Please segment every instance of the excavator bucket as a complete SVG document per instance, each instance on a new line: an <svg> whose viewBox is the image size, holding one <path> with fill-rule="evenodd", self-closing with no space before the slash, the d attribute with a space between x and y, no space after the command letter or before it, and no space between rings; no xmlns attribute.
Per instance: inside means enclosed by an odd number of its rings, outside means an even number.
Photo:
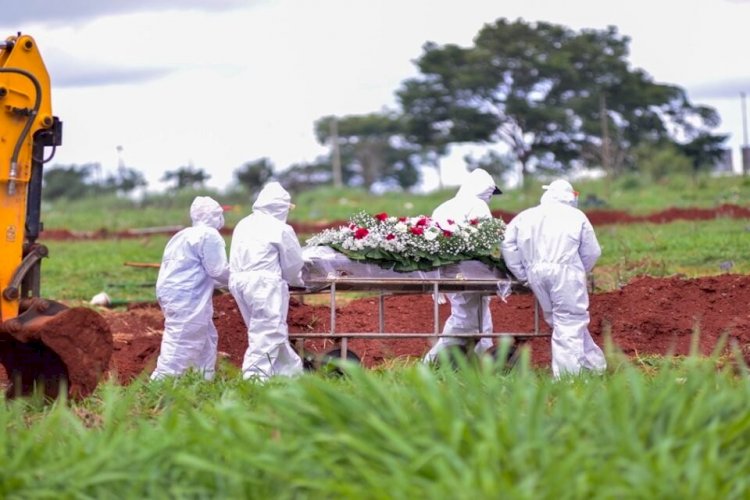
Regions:
<svg viewBox="0 0 750 500"><path fill-rule="evenodd" d="M0 342L0 363L5 369L9 382L6 392L8 397L26 396L38 391L50 398L57 398L62 392L74 399L80 399L92 393L100 380L107 372L113 349L113 342L110 329L103 317L94 310L83 307L68 308L61 304L51 301L43 313L32 307L17 318L20 328L15 331L5 331Z"/></svg>
<svg viewBox="0 0 750 500"><path fill-rule="evenodd" d="M52 112L50 78L34 38L20 32L0 41L0 100L2 104L0 115L0 256L0 363L4 366L9 383L7 390L10 396L25 395L35 391L43 391L47 396L56 397L62 389L74 398L84 397L94 390L100 377L106 373L113 349L111 332L103 318L94 311L84 308L67 309L63 304L40 300L40 260L47 256L47 248L37 242L42 231L41 212L43 181L43 165L52 159L55 149L50 156L43 153L46 147L56 148L62 144L62 122Z"/></svg>

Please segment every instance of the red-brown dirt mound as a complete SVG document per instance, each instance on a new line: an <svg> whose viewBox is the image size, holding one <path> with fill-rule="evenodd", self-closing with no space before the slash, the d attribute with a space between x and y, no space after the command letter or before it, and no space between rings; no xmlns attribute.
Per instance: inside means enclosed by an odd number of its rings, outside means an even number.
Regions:
<svg viewBox="0 0 750 500"><path fill-rule="evenodd" d="M106 319L87 307L74 307L50 316L40 315L29 319L22 330L8 333L1 341L0 360L2 375L0 379L6 382L9 374L17 382L12 389L13 395L30 394L39 379L45 380L45 393L52 397L57 397L60 382L67 379L69 396L76 398L85 397L95 390L99 380L108 370L111 362L113 343L110 327Z"/></svg>
<svg viewBox="0 0 750 500"><path fill-rule="evenodd" d="M696 279L640 277L619 291L592 294L590 330L596 342L603 346L605 333L610 333L614 344L628 356L687 355L694 340L701 355L711 355L723 333L727 335L729 343L739 347L746 360L750 360L750 275L722 275ZM138 304L125 311L101 311L114 337L114 351L108 371L122 383L128 383L141 374L146 375L153 369L160 344L164 318L156 304ZM432 333L433 302L430 295L402 295L386 297L385 331L397 333ZM246 329L233 298L225 293L214 298L215 315L214 320L220 335L219 349L231 363L239 367L247 344ZM365 366L372 367L396 358L419 358L430 348L428 339L351 339L348 347L361 357ZM494 297L491 306L495 332L529 333L534 329L533 296L529 294L514 294L505 303ZM336 318L337 332L376 332L378 323L378 298L361 298L337 308ZM330 332L330 311L328 305L310 305L293 298L289 313L289 330L295 333ZM550 347L548 338L538 338L528 342L535 367L550 367ZM322 352L335 345L331 340L306 340L305 349L311 352ZM448 317L449 307L443 304L440 308L441 324ZM542 321L542 331L549 331Z"/></svg>
<svg viewBox="0 0 750 500"><path fill-rule="evenodd" d="M750 358L750 277L737 274L694 279L641 277L618 291L592 294L590 331L598 344L604 344L604 332L610 332L613 343L629 356L689 354L694 331L700 331L698 346L701 354L709 355L723 333L740 347L746 359ZM142 305L125 312L104 311L104 315L110 325L115 343L115 350L110 369L124 384L140 374L151 370L159 348L163 319L157 305ZM386 299L385 330L389 332L432 332L433 299L427 295L390 296ZM246 330L233 298L228 294L214 297L215 321L220 337L219 348L235 366L240 366L247 343ZM366 366L371 367L397 357L419 357L429 349L427 339L352 339L348 347L358 354ZM512 295L506 304L494 297L491 306L495 331L525 333L533 331L533 296L528 295ZM338 332L376 332L378 323L378 302L376 298L362 298L337 308L336 323ZM293 298L289 313L290 332L330 332L330 311L327 305L309 305ZM534 365L548 368L550 360L549 338L539 338L529 342ZM318 353L334 345L332 341L306 340L305 349ZM448 305L440 306L441 323L449 314ZM543 331L548 331L542 321Z"/></svg>

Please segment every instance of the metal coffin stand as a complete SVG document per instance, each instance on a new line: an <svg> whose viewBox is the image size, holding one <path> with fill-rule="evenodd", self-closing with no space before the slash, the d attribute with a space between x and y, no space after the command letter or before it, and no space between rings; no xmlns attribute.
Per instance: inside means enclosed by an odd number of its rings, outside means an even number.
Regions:
<svg viewBox="0 0 750 500"><path fill-rule="evenodd" d="M348 339L379 339L428 338L437 340L442 337L463 338L474 340L487 337L511 337L517 340L527 340L537 337L549 337L550 333L539 333L539 304L534 300L534 332L460 333L442 334L439 316L439 294L447 292L476 292L489 296L498 295L498 278L480 279L413 277L406 278L392 277L370 277L330 276L305 278L307 288L304 294L329 292L330 296L330 333L290 333L288 337L295 342L298 352L303 353L305 339L334 339L339 345L341 359L347 359L348 351ZM429 294L433 294L433 333L385 333L385 299L386 295L407 294ZM378 332L366 333L336 332L336 294L340 291L377 292L379 300L378 321ZM510 292L515 293L531 293L530 289L510 279ZM482 311L480 307L478 325L482 324Z"/></svg>

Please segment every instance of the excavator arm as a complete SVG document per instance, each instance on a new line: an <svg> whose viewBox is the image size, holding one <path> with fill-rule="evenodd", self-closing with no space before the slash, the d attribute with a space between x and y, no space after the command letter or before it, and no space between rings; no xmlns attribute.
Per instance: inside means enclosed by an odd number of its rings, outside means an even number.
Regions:
<svg viewBox="0 0 750 500"><path fill-rule="evenodd" d="M7 393L11 396L22 395L41 389L49 396L56 396L61 388L74 397L84 396L94 390L100 377L106 372L112 352L112 339L108 326L97 312L85 308L68 308L60 303L41 299L41 264L49 249L37 241L42 231L41 212L43 166L54 154L54 149L62 143L62 122L52 114L50 78L34 39L20 33L0 43L0 360L9 381ZM46 147L54 148L48 158L44 157Z"/></svg>

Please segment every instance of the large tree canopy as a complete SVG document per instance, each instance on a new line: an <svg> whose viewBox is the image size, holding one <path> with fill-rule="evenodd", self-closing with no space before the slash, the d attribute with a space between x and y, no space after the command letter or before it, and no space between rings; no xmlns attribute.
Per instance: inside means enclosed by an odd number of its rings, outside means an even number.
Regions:
<svg viewBox="0 0 750 500"><path fill-rule="evenodd" d="M462 142L505 144L522 166L524 175L537 168L566 169L576 165L587 166L602 165L614 173L629 165L628 149L643 142L683 144L706 135L708 130L718 124L718 116L712 108L692 105L683 90L676 86L656 83L645 71L631 68L627 60L629 38L618 34L617 29L574 31L566 27L543 22L531 23L501 19L482 28L471 47L427 43L417 65L421 75L403 83L397 94L406 117L407 138L426 147L444 151L447 144Z"/></svg>

